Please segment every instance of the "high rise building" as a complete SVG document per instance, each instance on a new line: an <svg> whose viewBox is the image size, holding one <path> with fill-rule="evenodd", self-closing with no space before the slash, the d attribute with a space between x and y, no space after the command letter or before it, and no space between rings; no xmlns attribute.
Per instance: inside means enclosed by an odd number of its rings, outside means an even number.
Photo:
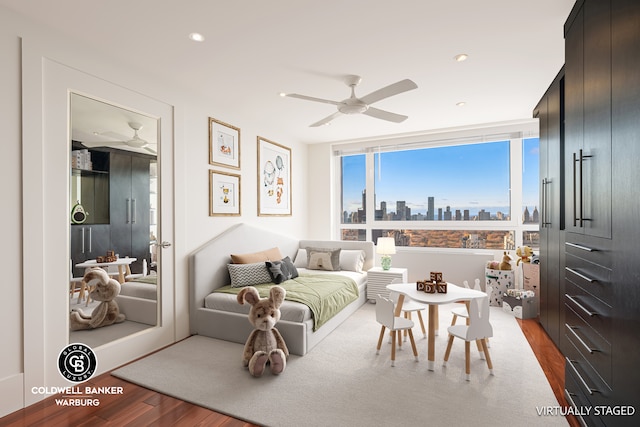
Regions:
<svg viewBox="0 0 640 427"><path fill-rule="evenodd" d="M433 196L429 196L428 199L428 203L427 220L434 220L434 212L435 214L434 207L434 198Z"/></svg>

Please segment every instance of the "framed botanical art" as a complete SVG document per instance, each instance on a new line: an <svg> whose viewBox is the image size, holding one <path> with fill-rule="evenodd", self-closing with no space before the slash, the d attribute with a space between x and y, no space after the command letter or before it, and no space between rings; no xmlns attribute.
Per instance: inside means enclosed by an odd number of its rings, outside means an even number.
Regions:
<svg viewBox="0 0 640 427"><path fill-rule="evenodd" d="M213 165L223 166L238 169L240 169L240 129L229 124L222 122L210 117L209 120L209 155L210 153L209 163Z"/></svg>
<svg viewBox="0 0 640 427"><path fill-rule="evenodd" d="M217 171L209 170L209 216L239 216L241 212L240 183L240 175Z"/></svg>
<svg viewBox="0 0 640 427"><path fill-rule="evenodd" d="M265 216L270 215L279 216L288 216L292 215L291 200L291 149L282 145L258 136L257 138L258 146L258 216Z"/></svg>

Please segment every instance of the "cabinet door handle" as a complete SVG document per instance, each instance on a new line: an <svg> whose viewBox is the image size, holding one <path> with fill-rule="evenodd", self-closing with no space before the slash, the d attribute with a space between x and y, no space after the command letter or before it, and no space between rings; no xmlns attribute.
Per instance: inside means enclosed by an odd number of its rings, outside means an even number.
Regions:
<svg viewBox="0 0 640 427"><path fill-rule="evenodd" d="M597 313L590 311L575 299L569 295L565 293L565 297L569 300L579 308L586 314L590 317L594 317Z"/></svg>
<svg viewBox="0 0 640 427"><path fill-rule="evenodd" d="M137 212L136 207L136 199L132 199L132 223L136 223Z"/></svg>
<svg viewBox="0 0 640 427"><path fill-rule="evenodd" d="M585 349L591 354L595 351L599 351L597 349L593 349L588 346L584 341L577 333L574 329L578 329L578 327L576 327L572 326L565 322L565 326L572 334Z"/></svg>
<svg viewBox="0 0 640 427"><path fill-rule="evenodd" d="M589 277L569 267L565 267L566 271L568 271L573 274L589 282L590 283L597 282L597 280Z"/></svg>
<svg viewBox="0 0 640 427"><path fill-rule="evenodd" d="M82 239L81 248L82 248L81 251L84 255L85 251L85 227L82 227L81 230L82 230L81 235L81 241Z"/></svg>
<svg viewBox="0 0 640 427"><path fill-rule="evenodd" d="M92 251L92 229L93 228L89 227L89 253L93 252Z"/></svg>
<svg viewBox="0 0 640 427"><path fill-rule="evenodd" d="M577 169L576 164L577 160L576 153L572 153L573 157L573 163L572 161L573 169L572 167L573 187L572 195L573 197L572 201L573 207L573 226L576 227L579 219L577 215L577 188L576 181L577 183L576 174Z"/></svg>
<svg viewBox="0 0 640 427"><path fill-rule="evenodd" d="M584 218L584 214L583 210L584 206L583 197L584 199L583 175L583 165L585 160L593 156L589 155L584 155L582 148L579 151L579 182L580 200L579 213L580 227L583 227L584 221L590 221L590 218Z"/></svg>
<svg viewBox="0 0 640 427"><path fill-rule="evenodd" d="M592 248L578 244L567 242L565 242L565 245L585 251L591 252L598 251L596 250L598 249Z"/></svg>
<svg viewBox="0 0 640 427"><path fill-rule="evenodd" d="M598 390L590 387L588 385L581 375L580 374L574 365L574 363L578 363L579 362L575 361L572 360L567 357L565 357L565 358L574 374L578 379L584 388L589 394L589 395L593 395L593 392L598 392Z"/></svg>
<svg viewBox="0 0 640 427"><path fill-rule="evenodd" d="M552 183L552 179L544 178L543 183L542 205L543 203L542 210L542 227L547 228L553 224L549 220L548 207L548 203L549 193L548 186Z"/></svg>
<svg viewBox="0 0 640 427"><path fill-rule="evenodd" d="M131 201L128 197L126 200L126 222L128 225L131 221Z"/></svg>

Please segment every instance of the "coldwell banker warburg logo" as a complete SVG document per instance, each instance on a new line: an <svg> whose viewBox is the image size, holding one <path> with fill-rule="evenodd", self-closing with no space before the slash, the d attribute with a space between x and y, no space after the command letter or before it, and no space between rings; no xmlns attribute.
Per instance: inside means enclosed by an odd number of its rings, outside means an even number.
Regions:
<svg viewBox="0 0 640 427"><path fill-rule="evenodd" d="M58 370L63 377L69 381L77 383L83 382L91 378L96 371L97 367L97 362L96 355L90 347L81 343L74 343L69 345L60 352L58 359Z"/></svg>
<svg viewBox="0 0 640 427"><path fill-rule="evenodd" d="M100 405L99 395L124 395L124 388L120 386L94 387L90 386L81 387L73 385L75 386L39 386L32 387L31 391L33 394L48 395L60 395L54 399L57 406L62 406L79 407L96 406ZM90 347L85 344L79 343L73 343L63 348L58 357L57 363L59 372L63 378L74 383L80 383L88 380L95 374L97 367L97 362L96 355Z"/></svg>

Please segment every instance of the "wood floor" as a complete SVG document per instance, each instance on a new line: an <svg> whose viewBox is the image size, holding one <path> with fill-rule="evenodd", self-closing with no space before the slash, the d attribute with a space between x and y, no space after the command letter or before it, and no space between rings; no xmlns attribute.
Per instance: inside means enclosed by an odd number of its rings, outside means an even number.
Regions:
<svg viewBox="0 0 640 427"><path fill-rule="evenodd" d="M105 373L83 384L83 386L106 387L106 386L125 387L125 399L122 395L100 396L100 406L70 409L56 405L54 396L4 417L0 419L0 426L6 427L23 426L137 426L205 426L250 427L254 425L144 388L124 381ZM545 373L560 405L568 405L564 396L564 359L536 319L518 321ZM567 417L570 426L580 426L575 417Z"/></svg>

